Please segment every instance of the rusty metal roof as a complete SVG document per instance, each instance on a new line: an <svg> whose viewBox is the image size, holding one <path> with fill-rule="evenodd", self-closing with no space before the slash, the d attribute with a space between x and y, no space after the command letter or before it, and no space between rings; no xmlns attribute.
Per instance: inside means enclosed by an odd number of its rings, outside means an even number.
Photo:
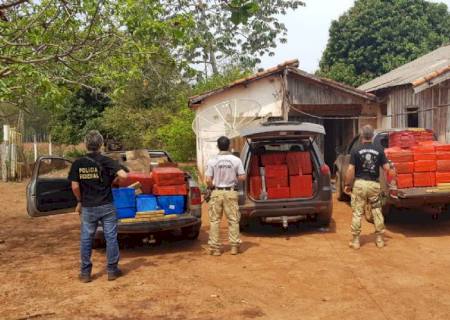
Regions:
<svg viewBox="0 0 450 320"><path fill-rule="evenodd" d="M401 66L359 87L359 89L369 92L373 92L382 89L405 85L411 85L415 87L419 86L436 78L450 71L450 44L439 48L419 58Z"/></svg>
<svg viewBox="0 0 450 320"><path fill-rule="evenodd" d="M202 102L205 99L209 97L220 93L237 86L242 85L282 72L286 70L302 77L308 78L318 83L333 87L339 90L367 99L374 101L377 100L375 96L369 93L335 81L313 75L298 69L299 63L297 59L286 61L274 67L265 70L244 78L239 79L223 87L208 91L198 95L189 98L189 106L192 107L197 104Z"/></svg>

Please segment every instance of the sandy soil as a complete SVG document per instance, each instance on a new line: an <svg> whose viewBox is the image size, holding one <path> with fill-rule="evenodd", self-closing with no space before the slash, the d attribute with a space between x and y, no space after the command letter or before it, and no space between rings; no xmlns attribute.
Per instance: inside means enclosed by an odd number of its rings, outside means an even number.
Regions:
<svg viewBox="0 0 450 320"><path fill-rule="evenodd" d="M233 257L227 252L220 257L207 256L204 248L207 238L207 218L198 241L165 241L161 244L121 250L121 266L127 275L113 282L107 282L104 266L105 262L104 251L94 251L94 281L84 285L77 280L79 223L77 215L71 214L39 218L28 218L25 207L25 183L19 184L0 184L0 305L0 319L276 319L450 319L450 220L445 216L434 222L428 215L405 212L394 215L388 227L386 249L377 249L373 243L372 224L364 224L361 250L356 252L348 249L350 210L347 204L335 202L334 221L329 231L292 226L287 233L274 226L255 226L243 235L243 254Z"/></svg>

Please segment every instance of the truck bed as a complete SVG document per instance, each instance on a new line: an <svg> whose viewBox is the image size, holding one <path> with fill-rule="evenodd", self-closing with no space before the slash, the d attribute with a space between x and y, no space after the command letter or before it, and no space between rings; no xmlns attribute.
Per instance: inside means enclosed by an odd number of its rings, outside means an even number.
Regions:
<svg viewBox="0 0 450 320"><path fill-rule="evenodd" d="M417 207L429 205L436 206L445 205L450 204L450 190L443 190L436 187L413 187L415 188L399 189L398 188L397 197L391 195L389 198L389 202L397 207Z"/></svg>

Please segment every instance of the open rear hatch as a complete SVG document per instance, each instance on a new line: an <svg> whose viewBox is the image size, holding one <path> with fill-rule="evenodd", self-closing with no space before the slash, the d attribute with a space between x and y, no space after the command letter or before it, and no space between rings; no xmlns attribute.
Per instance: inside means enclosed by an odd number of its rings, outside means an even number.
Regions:
<svg viewBox="0 0 450 320"><path fill-rule="evenodd" d="M290 138L305 138L309 137L314 138L321 135L325 135L325 130L322 125L305 122L270 122L251 127L245 128L240 131L241 136L252 141L252 142L265 140L269 140L283 138L289 139Z"/></svg>
<svg viewBox="0 0 450 320"><path fill-rule="evenodd" d="M290 200L304 200L313 198L318 189L318 181L320 177L320 163L312 142L317 136L326 134L323 126L317 124L302 122L273 122L241 130L241 135L249 140L250 152L247 161L247 171L249 176L247 188L249 197L256 201L265 201L285 199Z"/></svg>

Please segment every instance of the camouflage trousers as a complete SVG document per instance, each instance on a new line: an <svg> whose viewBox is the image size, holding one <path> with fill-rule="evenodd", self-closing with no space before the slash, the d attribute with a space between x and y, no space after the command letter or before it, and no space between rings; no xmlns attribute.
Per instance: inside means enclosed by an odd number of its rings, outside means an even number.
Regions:
<svg viewBox="0 0 450 320"><path fill-rule="evenodd" d="M218 190L214 190L211 195L208 211L209 212L210 228L208 245L213 249L220 249L220 225L223 213L225 213L228 223L229 242L231 246L239 246L241 242L240 239L239 230L240 214L238 204L238 194L236 191Z"/></svg>
<svg viewBox="0 0 450 320"><path fill-rule="evenodd" d="M351 197L351 205L353 212L351 228L352 235L359 235L361 231L361 218L367 208L369 208L374 224L376 233L379 234L383 233L385 228L381 207L382 207L381 200L381 191L379 182L357 179L354 184Z"/></svg>

